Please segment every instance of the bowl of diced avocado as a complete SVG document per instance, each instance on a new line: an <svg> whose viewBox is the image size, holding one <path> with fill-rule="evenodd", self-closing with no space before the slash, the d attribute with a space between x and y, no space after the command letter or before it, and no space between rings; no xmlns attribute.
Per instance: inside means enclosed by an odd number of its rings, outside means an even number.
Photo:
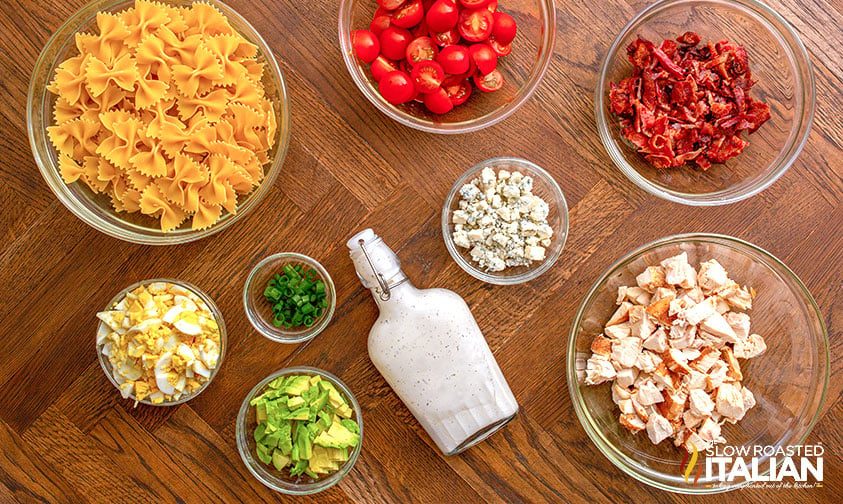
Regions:
<svg viewBox="0 0 843 504"><path fill-rule="evenodd" d="M318 368L302 366L279 370L258 383L246 397L239 411L236 428L237 443L241 458L251 473L262 483L272 489L286 494L301 495L316 493L332 486L342 479L352 468L361 450L363 435L363 425L360 407L348 387L336 376Z"/></svg>

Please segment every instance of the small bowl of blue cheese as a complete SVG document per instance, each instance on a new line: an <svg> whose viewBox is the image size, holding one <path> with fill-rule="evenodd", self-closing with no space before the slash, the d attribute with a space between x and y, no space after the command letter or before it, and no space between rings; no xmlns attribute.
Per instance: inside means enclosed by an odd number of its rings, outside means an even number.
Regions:
<svg viewBox="0 0 843 504"><path fill-rule="evenodd" d="M560 255L566 241L568 229L568 209L563 193L551 175L534 163L519 158L494 158L478 164L469 169L455 182L444 203L442 214L442 232L447 249L458 265L470 275L484 282L500 285L514 285L534 279L552 267Z"/></svg>

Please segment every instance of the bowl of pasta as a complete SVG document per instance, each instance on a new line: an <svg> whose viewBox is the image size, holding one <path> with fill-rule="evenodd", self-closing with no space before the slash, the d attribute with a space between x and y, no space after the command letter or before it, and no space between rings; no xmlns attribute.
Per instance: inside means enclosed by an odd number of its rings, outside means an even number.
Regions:
<svg viewBox="0 0 843 504"><path fill-rule="evenodd" d="M30 84L27 103L28 132L34 156L43 177L61 202L80 219L105 234L134 243L158 245L189 242L221 231L254 209L270 190L282 167L289 141L289 110L284 79L272 52L257 31L238 13L220 1L193 2L188 0L96 0L81 8L56 31L38 57Z"/></svg>

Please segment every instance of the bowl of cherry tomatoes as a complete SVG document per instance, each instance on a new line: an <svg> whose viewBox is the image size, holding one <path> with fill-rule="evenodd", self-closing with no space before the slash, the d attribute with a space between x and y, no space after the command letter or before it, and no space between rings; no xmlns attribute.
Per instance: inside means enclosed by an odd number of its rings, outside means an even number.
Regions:
<svg viewBox="0 0 843 504"><path fill-rule="evenodd" d="M386 115L407 126L432 133L463 133L479 130L505 119L532 96L545 74L553 52L555 28L555 8L553 0L340 0L339 37L345 63L353 80L366 98Z"/></svg>

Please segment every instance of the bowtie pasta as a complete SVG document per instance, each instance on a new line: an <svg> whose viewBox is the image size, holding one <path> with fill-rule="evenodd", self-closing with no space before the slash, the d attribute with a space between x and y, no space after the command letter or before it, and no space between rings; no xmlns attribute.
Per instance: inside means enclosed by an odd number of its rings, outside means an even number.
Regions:
<svg viewBox="0 0 843 504"><path fill-rule="evenodd" d="M272 101L266 97L261 80L264 65L257 60L259 50L231 27L226 17L214 7L201 1L182 8L145 0L136 0L134 7L115 13L99 12L95 18L99 34L78 33L75 40L78 53L59 64L48 90L57 96L54 111L54 125L47 128L51 140L58 152L60 173L67 185L82 180L93 192L107 194L117 212L139 212L159 219L162 231L172 231L189 219L193 229L205 229L221 219L223 210L236 214L238 197L251 193L261 182L278 127Z"/></svg>

